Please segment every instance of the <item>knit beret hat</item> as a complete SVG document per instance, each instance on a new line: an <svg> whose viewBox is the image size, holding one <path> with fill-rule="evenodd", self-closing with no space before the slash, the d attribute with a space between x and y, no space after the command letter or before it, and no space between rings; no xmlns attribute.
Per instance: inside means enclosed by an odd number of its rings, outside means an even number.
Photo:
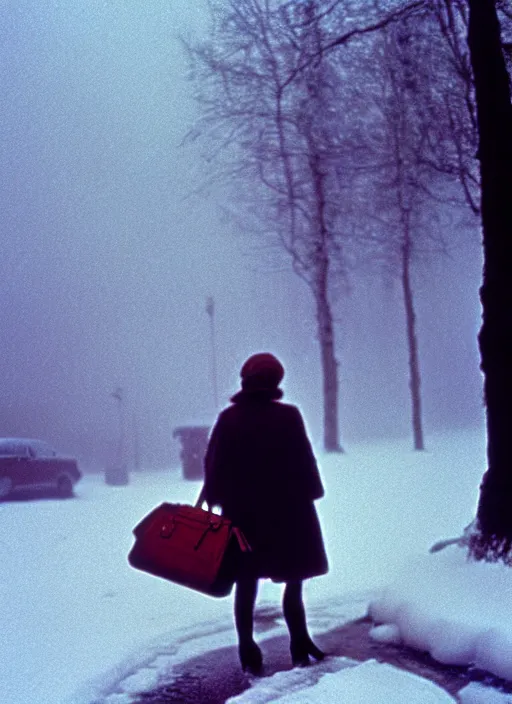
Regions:
<svg viewBox="0 0 512 704"><path fill-rule="evenodd" d="M257 353L248 358L242 366L240 374L242 381L242 388L248 390L255 390L276 389L283 378L285 371L283 366L275 356L269 353Z"/></svg>

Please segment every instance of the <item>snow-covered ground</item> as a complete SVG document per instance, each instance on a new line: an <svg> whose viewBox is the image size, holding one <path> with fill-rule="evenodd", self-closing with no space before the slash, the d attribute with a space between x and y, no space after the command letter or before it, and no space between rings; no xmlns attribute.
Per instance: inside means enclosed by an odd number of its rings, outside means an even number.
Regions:
<svg viewBox="0 0 512 704"><path fill-rule="evenodd" d="M1 700L10 704L74 702L78 704L130 702L130 692L156 683L160 674L172 672L172 665L211 647L234 643L230 599L215 600L131 569L125 559L133 541L131 531L140 518L161 501L194 502L200 484L182 481L179 469L133 475L129 487L106 487L100 475L87 475L77 487L77 499L67 501L52 500L8 501L0 504L0 624L0 666ZM485 468L485 438L483 430L430 436L426 453L414 453L408 440L351 446L346 455L318 455L327 495L318 505L331 564L329 575L308 582L306 591L312 631L316 633L364 614L369 606L376 620L387 626L376 631L376 637L397 638L429 652L443 662L472 662L501 676L512 678L511 573L498 565L467 564L462 550L452 547L431 556L427 550L440 538L455 536L473 519L481 476ZM353 704L448 702L451 698L432 684L375 662L354 667L330 658L320 666L325 674L316 682L303 670L295 670L258 681L234 702L340 701L341 692ZM465 704L492 702L495 695L473 685L461 696ZM281 587L265 582L258 603L279 603ZM113 683L125 682L115 694L107 695Z"/></svg>

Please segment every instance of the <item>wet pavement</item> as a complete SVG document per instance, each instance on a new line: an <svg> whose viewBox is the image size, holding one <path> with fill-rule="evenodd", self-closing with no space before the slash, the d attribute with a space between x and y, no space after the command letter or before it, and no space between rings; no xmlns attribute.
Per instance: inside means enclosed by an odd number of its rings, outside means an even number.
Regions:
<svg viewBox="0 0 512 704"><path fill-rule="evenodd" d="M462 667L450 667L439 664L428 655L411 649L395 645L378 643L372 640L368 634L372 624L369 619L361 619L314 637L315 641L324 651L333 656L350 658L355 661L373 660L390 664L431 680L453 695L472 681L481 681L491 684L485 674ZM214 650L190 659L173 669L172 681L164 683L132 700L136 704L224 704L226 700L241 693L250 687L252 678L241 671L236 647L231 646ZM292 669L287 636L275 636L259 642L264 658L264 678L278 672ZM308 674L312 683L326 673L325 666L312 664ZM494 685L505 685L494 681Z"/></svg>

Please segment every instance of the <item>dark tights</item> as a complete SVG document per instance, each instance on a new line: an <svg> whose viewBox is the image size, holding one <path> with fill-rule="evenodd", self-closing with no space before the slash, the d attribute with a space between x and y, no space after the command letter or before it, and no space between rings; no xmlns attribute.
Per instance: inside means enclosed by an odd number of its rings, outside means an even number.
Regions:
<svg viewBox="0 0 512 704"><path fill-rule="evenodd" d="M258 586L258 579L244 579L237 582L236 586L234 608L236 628L240 644L247 643L253 641L253 615ZM302 580L286 582L283 597L283 613L292 641L308 638L305 610L302 598Z"/></svg>
<svg viewBox="0 0 512 704"><path fill-rule="evenodd" d="M292 641L305 639L309 637L306 621L306 617L304 605L302 597L302 581L295 581L287 582L285 588L283 596L283 613L290 635Z"/></svg>
<svg viewBox="0 0 512 704"><path fill-rule="evenodd" d="M257 593L258 583L258 579L243 579L236 583L235 599L234 604L235 623L240 645L247 644L253 640L253 614Z"/></svg>

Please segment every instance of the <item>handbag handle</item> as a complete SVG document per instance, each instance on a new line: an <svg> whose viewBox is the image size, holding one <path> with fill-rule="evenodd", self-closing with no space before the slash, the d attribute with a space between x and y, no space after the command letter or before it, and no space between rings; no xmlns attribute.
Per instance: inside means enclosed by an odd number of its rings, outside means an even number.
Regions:
<svg viewBox="0 0 512 704"><path fill-rule="evenodd" d="M205 486L203 485L200 492L195 504L196 509L197 508L201 508L201 507L206 500L205 497ZM208 504L208 508L210 511L210 508Z"/></svg>
<svg viewBox="0 0 512 704"><path fill-rule="evenodd" d="M238 542L240 548L242 552L251 552L252 548L245 536L239 528L233 526L233 532ZM203 486L196 501L195 507L200 509L205 500L205 487ZM208 531L213 529L213 524L210 524L203 534L193 549L197 550L201 544ZM207 503L208 511L212 513L210 505Z"/></svg>
<svg viewBox="0 0 512 704"><path fill-rule="evenodd" d="M205 495L205 486L203 485L200 492L198 497L194 506L197 508L201 508L204 503L208 504L207 505L207 509L209 513L213 513L213 506L209 504L206 500Z"/></svg>

